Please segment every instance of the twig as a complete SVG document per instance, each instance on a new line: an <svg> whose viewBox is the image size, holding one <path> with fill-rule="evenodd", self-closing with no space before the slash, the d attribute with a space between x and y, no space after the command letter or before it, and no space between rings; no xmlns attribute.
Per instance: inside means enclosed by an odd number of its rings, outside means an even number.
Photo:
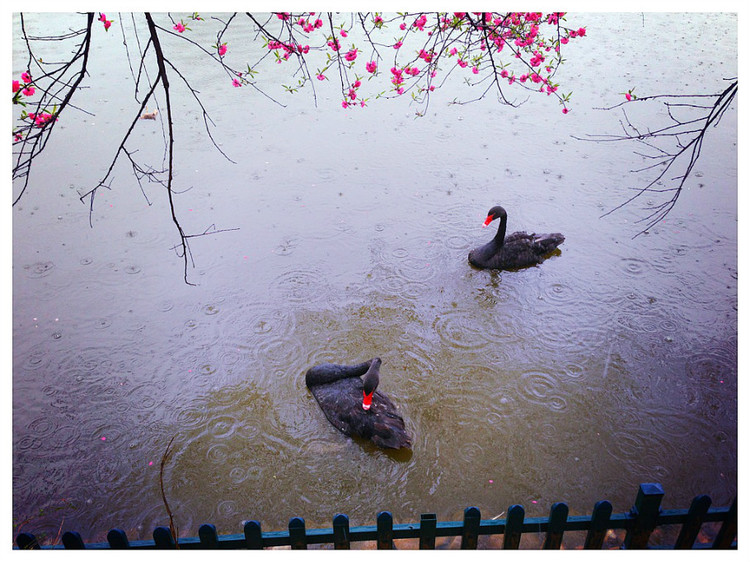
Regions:
<svg viewBox="0 0 750 562"><path fill-rule="evenodd" d="M159 480L160 478L160 487L162 499L169 519L169 529L175 542L176 548L179 548L178 536L177 529L174 523L174 518L166 497L164 486L164 468L173 442L176 437L176 434L170 440L161 459Z"/></svg>

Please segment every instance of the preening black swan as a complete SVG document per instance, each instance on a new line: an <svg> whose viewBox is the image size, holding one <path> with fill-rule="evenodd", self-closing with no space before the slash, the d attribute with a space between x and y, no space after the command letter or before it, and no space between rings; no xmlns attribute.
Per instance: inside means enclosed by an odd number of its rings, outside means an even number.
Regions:
<svg viewBox="0 0 750 562"><path fill-rule="evenodd" d="M471 264L479 268L492 269L519 269L540 263L566 239L561 233L545 234L528 234L524 232L518 232L505 236L507 220L507 214L504 208L500 206L495 206L489 210L488 215L483 226L486 227L497 218L501 219L496 235L491 241L484 245L470 251L468 259Z"/></svg>
<svg viewBox="0 0 750 562"><path fill-rule="evenodd" d="M379 447L391 449L411 448L411 440L405 429L403 418L398 414L395 406L386 395L376 390L379 382L380 358L375 358L365 362L351 366L326 363L311 367L306 374L306 383L327 418L334 427L348 436L357 436L371 441Z"/></svg>

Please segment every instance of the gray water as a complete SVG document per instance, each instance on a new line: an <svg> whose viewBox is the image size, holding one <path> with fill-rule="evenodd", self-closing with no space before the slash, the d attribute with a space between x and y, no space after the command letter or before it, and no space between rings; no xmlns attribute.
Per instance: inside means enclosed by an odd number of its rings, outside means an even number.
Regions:
<svg viewBox="0 0 750 562"><path fill-rule="evenodd" d="M342 110L336 86L319 85L316 108L309 91L287 96L275 91L284 108L247 88L233 88L216 68L196 65L189 71L216 126L211 132L234 164L223 158L207 140L199 110L176 84L176 209L187 233L200 233L212 225L239 230L192 239L191 287L182 282L183 263L171 248L179 242L163 188L146 184L144 197L126 165L118 167L110 190L100 190L92 217L78 195L100 180L136 108L120 33L96 33L89 86L75 101L96 115L66 113L13 214L13 523L53 540L60 528L78 530L85 540L102 540L110 527L124 528L131 539L149 538L154 526L169 523L159 493L159 465L168 442L175 439L165 470L165 489L182 536L195 536L200 523L212 522L221 534L241 532L242 520L259 519L265 530L283 530L291 516L303 516L309 528L328 526L335 513L348 513L353 525L372 524L378 511L390 509L397 523L415 521L423 511L458 520L465 506L476 505L487 519L520 502L529 516L546 516L553 501L567 501L572 514L589 513L596 500L610 499L616 512L629 510L640 482L663 483L665 508L684 508L697 493L710 494L716 505L728 505L737 489L737 105L706 138L702 156L672 214L638 238L647 197L601 219L648 178L629 171L644 166L633 145L576 141L587 134L619 133L621 112L596 109L622 101L622 93L717 93L737 74L737 19L733 14L685 14L569 14L572 27L587 26L587 38L570 44L558 79L573 96L568 116L547 96L533 96L518 109L498 105L492 97L466 106L448 103L465 92L460 80L438 92L421 120L406 100L372 100L367 108ZM381 356L381 387L399 407L415 443L411 455L393 455L350 440L330 427L303 383L306 368L323 361L353 363ZM539 266L511 273L474 270L467 262L467 252L493 235L480 227L489 206L504 204L512 230L560 231L567 236L560 253ZM156 168L163 159L159 121L139 121L133 145ZM28 21L47 33L61 20L35 15ZM184 47L173 55L187 69L194 60ZM267 66L269 89L285 70ZM14 70L26 61L15 42ZM632 114L641 119L665 120L647 112Z"/></svg>

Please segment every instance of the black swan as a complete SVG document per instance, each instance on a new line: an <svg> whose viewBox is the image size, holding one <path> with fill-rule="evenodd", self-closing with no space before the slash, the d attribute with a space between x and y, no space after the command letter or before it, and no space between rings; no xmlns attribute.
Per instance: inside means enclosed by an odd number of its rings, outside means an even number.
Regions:
<svg viewBox="0 0 750 562"><path fill-rule="evenodd" d="M495 206L489 210L483 227L487 227L491 222L500 217L501 221L498 230L494 238L486 244L470 251L468 259L471 264L479 268L490 269L518 269L541 263L547 255L554 251L565 239L561 233L545 234L528 234L524 232L518 232L505 236L507 220L507 214L504 208L500 206Z"/></svg>
<svg viewBox="0 0 750 562"><path fill-rule="evenodd" d="M379 380L380 358L375 358L365 362L351 366L326 363L311 367L306 374L306 383L327 418L334 427L348 436L355 436L371 441L377 446L388 449L411 448L411 440L405 429L403 418L397 412L395 406L386 395L376 390Z"/></svg>

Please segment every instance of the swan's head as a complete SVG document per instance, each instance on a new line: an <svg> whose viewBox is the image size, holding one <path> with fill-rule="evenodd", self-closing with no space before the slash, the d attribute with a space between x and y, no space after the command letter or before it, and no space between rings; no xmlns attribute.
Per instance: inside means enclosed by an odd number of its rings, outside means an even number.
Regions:
<svg viewBox="0 0 750 562"><path fill-rule="evenodd" d="M375 391L379 383L379 369L382 361L378 358L371 359L370 367L363 377L363 399L362 406L364 410L369 410L372 404L372 399Z"/></svg>
<svg viewBox="0 0 750 562"><path fill-rule="evenodd" d="M495 206L490 209L484 223L483 224L483 228L488 226L493 221L499 218L507 218L507 214L504 208L500 206Z"/></svg>

